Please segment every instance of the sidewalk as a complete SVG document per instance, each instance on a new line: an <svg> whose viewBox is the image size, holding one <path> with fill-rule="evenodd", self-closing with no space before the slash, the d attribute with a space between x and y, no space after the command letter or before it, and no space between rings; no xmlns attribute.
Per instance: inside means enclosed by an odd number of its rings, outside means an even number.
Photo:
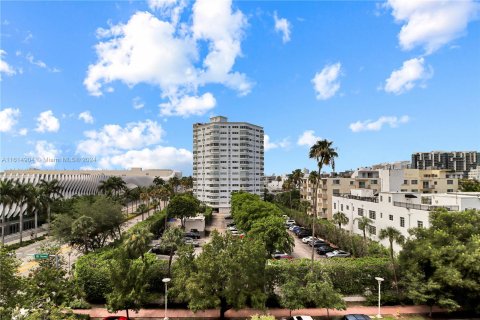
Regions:
<svg viewBox="0 0 480 320"><path fill-rule="evenodd" d="M15 233L15 234L6 235L5 238L5 245L10 245L15 244L20 242L20 237L19 233ZM34 229L28 229L23 232L23 241L28 241L34 239L35 239L35 237L31 237L31 231ZM39 237L43 236L47 234L47 231L41 227L39 227L37 233L37 237Z"/></svg>
<svg viewBox="0 0 480 320"><path fill-rule="evenodd" d="M262 310L248 309L235 310L232 309L226 312L226 318L246 318L256 314L268 314L273 315L278 318L283 317L289 317L291 312L287 309L270 309L263 311ZM219 310L211 309L194 313L192 311L184 309L168 309L167 316L171 318L219 318ZM430 309L428 306L385 306L381 308L381 315L412 314L428 314ZM343 311L329 310L330 316L339 316L347 314L366 314L372 316L376 315L378 310L377 307L353 306ZM137 314L133 310L129 312L132 319L139 318L164 319L165 309L141 309ZM94 308L87 310L73 310L78 314L88 314L93 318L101 318L114 315L119 316L126 316L126 311L121 311L115 314L109 312L103 308ZM292 315L327 316L327 309L300 309L292 311ZM442 312L442 309L434 307L432 312Z"/></svg>

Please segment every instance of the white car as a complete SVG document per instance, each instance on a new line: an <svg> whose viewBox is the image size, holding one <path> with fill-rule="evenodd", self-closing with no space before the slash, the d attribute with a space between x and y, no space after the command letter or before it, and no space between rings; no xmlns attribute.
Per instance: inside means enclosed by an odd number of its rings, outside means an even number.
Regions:
<svg viewBox="0 0 480 320"><path fill-rule="evenodd" d="M193 245L195 247L199 247L199 241L195 239L189 237L185 237L184 239L184 243L187 245Z"/></svg>
<svg viewBox="0 0 480 320"><path fill-rule="evenodd" d="M334 251L326 253L326 257L329 258L340 257L338 258L349 257L351 256L351 254L345 251L339 250L334 250Z"/></svg>
<svg viewBox="0 0 480 320"><path fill-rule="evenodd" d="M237 230L236 226L231 226L226 229L229 231L237 231Z"/></svg>
<svg viewBox="0 0 480 320"><path fill-rule="evenodd" d="M295 220L287 220L285 224L288 225L292 225L296 223Z"/></svg>
<svg viewBox="0 0 480 320"><path fill-rule="evenodd" d="M290 320L312 320L314 319L310 316L304 316L301 315L297 316L293 316L285 319Z"/></svg>
<svg viewBox="0 0 480 320"><path fill-rule="evenodd" d="M312 236L310 236L302 238L302 242L306 244L314 240L316 240L318 239Z"/></svg>

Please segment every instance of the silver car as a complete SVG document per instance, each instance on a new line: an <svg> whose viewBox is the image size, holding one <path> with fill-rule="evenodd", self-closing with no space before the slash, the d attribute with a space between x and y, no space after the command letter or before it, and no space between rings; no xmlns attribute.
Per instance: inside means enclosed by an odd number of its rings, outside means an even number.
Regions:
<svg viewBox="0 0 480 320"><path fill-rule="evenodd" d="M334 251L326 253L326 257L329 258L333 258L337 257L339 258L350 257L351 255L351 254L345 251L339 250L334 250Z"/></svg>

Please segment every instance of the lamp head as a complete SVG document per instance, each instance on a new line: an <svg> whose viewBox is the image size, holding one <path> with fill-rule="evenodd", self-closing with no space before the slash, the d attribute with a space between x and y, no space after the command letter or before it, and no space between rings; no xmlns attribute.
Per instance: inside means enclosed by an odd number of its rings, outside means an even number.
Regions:
<svg viewBox="0 0 480 320"><path fill-rule="evenodd" d="M167 283L171 281L171 279L169 278L164 278L163 277L162 282Z"/></svg>
<svg viewBox="0 0 480 320"><path fill-rule="evenodd" d="M375 277L375 279L379 282L385 281L384 280L384 279L380 277Z"/></svg>

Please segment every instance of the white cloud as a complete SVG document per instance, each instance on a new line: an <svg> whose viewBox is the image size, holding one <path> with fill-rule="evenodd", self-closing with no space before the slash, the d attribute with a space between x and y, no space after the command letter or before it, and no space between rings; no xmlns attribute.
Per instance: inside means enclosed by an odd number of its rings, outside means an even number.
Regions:
<svg viewBox="0 0 480 320"><path fill-rule="evenodd" d="M55 159L56 159L60 152L55 147L52 143L48 143L47 141L42 140L36 142L34 151L27 153L28 156L35 158L35 162L34 162L33 166L38 168L43 167L54 167L56 163Z"/></svg>
<svg viewBox="0 0 480 320"><path fill-rule="evenodd" d="M7 54L5 50L0 49L0 80L1 78L1 73L3 73L9 76L12 75L16 74L16 70L5 61L3 60L3 56Z"/></svg>
<svg viewBox="0 0 480 320"><path fill-rule="evenodd" d="M297 143L298 145L303 146L311 147L313 145L319 140L322 138L320 137L315 136L315 134L314 130L307 130L302 133L302 135L298 137Z"/></svg>
<svg viewBox="0 0 480 320"><path fill-rule="evenodd" d="M136 12L127 23L114 25L107 29L99 29L97 35L104 39L95 46L98 58L96 64L90 64L84 84L91 95L100 96L104 85L116 81L121 81L131 87L140 83L146 83L160 88L162 98L167 99L166 104L175 105L185 97L198 95L198 88L210 83L222 84L237 91L241 94L247 94L251 89L252 84L248 81L245 75L232 70L236 60L241 54L241 42L246 24L246 19L241 11L232 11L231 1L197 0L193 6L192 15L187 23L179 23L163 21L147 12ZM149 3L155 8L164 8L174 6L172 1L156 1ZM202 48L208 48L206 55L202 60ZM177 8L183 6L184 1L176 1ZM174 112L170 114L182 114Z"/></svg>
<svg viewBox="0 0 480 320"><path fill-rule="evenodd" d="M266 151L278 148L287 148L290 146L290 142L288 138L284 138L283 140L276 142L274 142L270 141L270 137L268 135L264 135L264 147L265 151Z"/></svg>
<svg viewBox="0 0 480 320"><path fill-rule="evenodd" d="M19 133L20 136L26 136L28 134L28 130L27 128L23 128L21 129L20 129L18 133Z"/></svg>
<svg viewBox="0 0 480 320"><path fill-rule="evenodd" d="M52 111L48 110L41 113L37 119L37 127L34 131L41 132L56 132L58 131L60 127L60 123L58 119L54 116Z"/></svg>
<svg viewBox="0 0 480 320"><path fill-rule="evenodd" d="M78 119L82 120L86 123L89 124L93 124L94 120L93 116L91 115L90 111L84 111L78 115Z"/></svg>
<svg viewBox="0 0 480 320"><path fill-rule="evenodd" d="M31 62L31 64L47 70L50 72L56 73L61 72L61 70L55 67L49 67L44 61L40 60L36 60L34 56L30 53L27 53L25 57L30 64Z"/></svg>
<svg viewBox="0 0 480 320"><path fill-rule="evenodd" d="M402 124L409 122L409 117L405 115L401 117L389 116L383 116L378 119L374 121L373 120L359 121L352 123L349 127L353 132L370 131L377 131L381 130L384 125L388 125L392 128L395 128Z"/></svg>
<svg viewBox="0 0 480 320"><path fill-rule="evenodd" d="M145 105L143 101L142 101L140 97L135 97L132 101L133 108L136 109L142 109Z"/></svg>
<svg viewBox="0 0 480 320"><path fill-rule="evenodd" d="M151 10L156 11L163 17L169 18L173 25L177 24L179 20L181 15L187 4L187 0L148 0L148 5Z"/></svg>
<svg viewBox="0 0 480 320"><path fill-rule="evenodd" d="M275 31L281 33L282 35L282 39L283 43L286 43L290 41L291 27L291 23L285 18L278 18L277 13L278 12L274 12Z"/></svg>
<svg viewBox="0 0 480 320"><path fill-rule="evenodd" d="M130 150L124 153L116 155L102 157L99 162L100 168L106 168L119 167L123 168L140 167L147 169L164 168L181 170L182 169L190 169L193 161L193 154L189 151L183 148L179 149L172 147L157 146L153 148L146 148L139 150Z"/></svg>
<svg viewBox="0 0 480 320"><path fill-rule="evenodd" d="M126 150L144 147L153 144L159 143L164 135L164 131L157 122L149 120L142 122L132 122L127 124L126 127L121 127L120 125L114 124L105 125L101 130L97 131L94 130L83 132L87 139L80 142L77 146L77 153L83 153L94 156L101 155L107 155L120 153L122 150Z"/></svg>
<svg viewBox="0 0 480 320"><path fill-rule="evenodd" d="M412 89L419 83L420 86L425 86L425 81L432 77L433 73L433 69L431 66L425 67L424 64L424 57L420 58L415 58L405 61L400 69L393 71L390 76L386 81L384 88L386 92L397 94L401 94Z"/></svg>
<svg viewBox="0 0 480 320"><path fill-rule="evenodd" d="M392 14L397 22L404 23L398 36L400 45L405 50L410 50L418 46L423 47L426 53L430 54L455 39L465 34L468 23L478 17L478 13L480 9L480 4L472 0L454 0L432 1L422 1L388 0L386 5L392 9Z"/></svg>
<svg viewBox="0 0 480 320"><path fill-rule="evenodd" d="M190 115L203 115L208 111L214 108L216 104L216 100L213 95L209 92L208 92L199 97L197 96L184 96L179 99L174 98L169 102L163 103L159 105L161 109L160 113L165 116L176 115L186 117Z"/></svg>
<svg viewBox="0 0 480 320"><path fill-rule="evenodd" d="M316 92L316 98L319 100L326 100L334 96L340 87L340 83L338 79L341 74L341 62L334 63L336 64L327 65L323 68L321 72L316 73L314 78L312 80L313 85Z"/></svg>
<svg viewBox="0 0 480 320"><path fill-rule="evenodd" d="M17 109L9 108L7 108L0 111L0 132L10 132L18 121L18 119L20 116L20 111L17 107Z"/></svg>

